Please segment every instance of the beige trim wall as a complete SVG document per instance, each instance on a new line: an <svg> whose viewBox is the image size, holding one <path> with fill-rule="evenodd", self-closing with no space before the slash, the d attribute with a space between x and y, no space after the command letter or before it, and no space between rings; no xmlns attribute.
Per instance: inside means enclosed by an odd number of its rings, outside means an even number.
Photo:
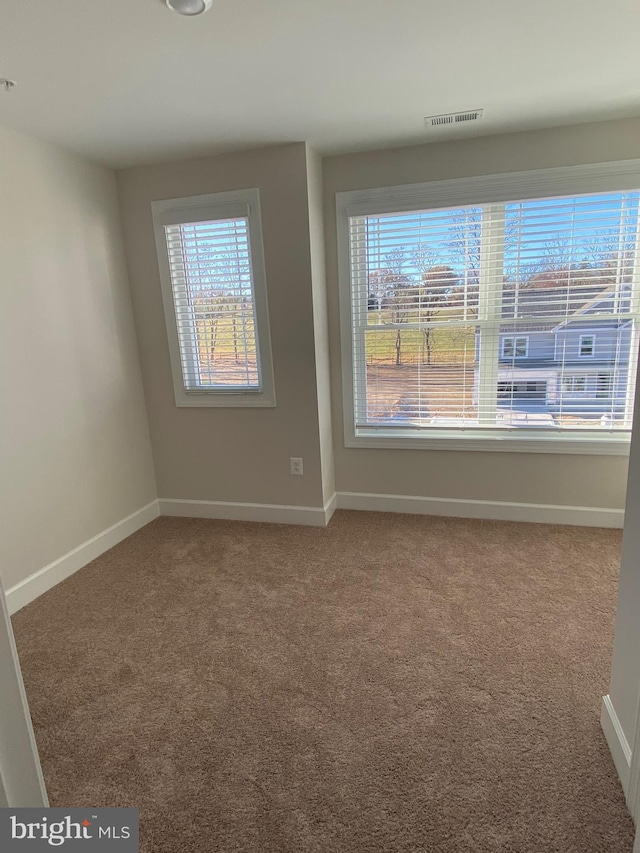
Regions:
<svg viewBox="0 0 640 853"><path fill-rule="evenodd" d="M320 507L324 503L319 424L312 278L320 283L323 269L314 255L313 274L309 233L309 189L307 181L307 151L304 142L155 166L131 168L118 173L123 222L160 498ZM277 406L271 409L177 408L174 401L166 333L150 209L151 201L247 188L258 187L260 196ZM290 475L289 457L304 458L304 476Z"/></svg>
<svg viewBox="0 0 640 853"><path fill-rule="evenodd" d="M0 268L2 279L2 305L0 325L2 416L0 420L0 570L7 589L155 499L156 493L146 413L123 247L114 173L66 151L0 127Z"/></svg>
<svg viewBox="0 0 640 853"><path fill-rule="evenodd" d="M615 635L609 696L627 743L631 748L635 748L636 725L640 714L640 404L634 412L633 435L629 460L629 474L626 501L626 511L621 560ZM636 401L640 392L640 374L636 384Z"/></svg>
<svg viewBox="0 0 640 853"><path fill-rule="evenodd" d="M335 194L342 191L523 170L631 159L640 157L640 119L625 120L472 139L324 158L325 223L332 401L336 488L340 491L596 507L620 508L624 507L627 461L626 457L584 456L477 452L350 449L344 448L337 267Z"/></svg>
<svg viewBox="0 0 640 853"><path fill-rule="evenodd" d="M335 480L331 408L330 369L324 228L322 159L318 153L307 145L307 173L309 216L309 233L314 324L314 339L317 375L318 409L318 427L320 443L322 470L323 504L327 503L335 492Z"/></svg>

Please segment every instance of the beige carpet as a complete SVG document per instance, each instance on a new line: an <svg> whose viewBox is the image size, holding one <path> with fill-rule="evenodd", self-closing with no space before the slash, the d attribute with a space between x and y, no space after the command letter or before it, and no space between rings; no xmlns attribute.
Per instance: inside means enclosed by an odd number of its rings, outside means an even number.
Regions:
<svg viewBox="0 0 640 853"><path fill-rule="evenodd" d="M53 806L139 805L145 853L308 853L404 853L412 850L439 853L629 853L634 833L598 722L601 695L606 691L611 650L620 534L612 531L362 513L338 512L328 529L160 518L16 615L14 623L46 779Z"/></svg>

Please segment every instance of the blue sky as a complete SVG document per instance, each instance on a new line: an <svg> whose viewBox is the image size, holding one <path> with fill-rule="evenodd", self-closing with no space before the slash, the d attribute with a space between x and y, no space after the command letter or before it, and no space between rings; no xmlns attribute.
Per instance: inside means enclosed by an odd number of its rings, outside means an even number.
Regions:
<svg viewBox="0 0 640 853"><path fill-rule="evenodd" d="M637 238L640 192L597 194L506 203L506 228L508 235L505 254L505 273L515 275L519 270L521 279L538 268L548 266L551 261L578 263L584 262L597 263L597 245L607 243L624 251L632 250ZM416 276L419 272L414 256L419 246L426 247L433 256L433 263L450 265L461 275L466 266L473 265L478 249L480 207L432 210L368 217L367 251L370 271L388 268L391 264L389 256L395 249L404 249L406 256L403 273L410 276ZM469 251L465 264L465 241Z"/></svg>

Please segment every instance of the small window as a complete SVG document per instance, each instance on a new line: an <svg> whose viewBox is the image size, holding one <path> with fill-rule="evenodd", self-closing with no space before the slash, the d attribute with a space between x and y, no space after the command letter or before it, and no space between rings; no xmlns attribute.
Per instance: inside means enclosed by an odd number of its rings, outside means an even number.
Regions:
<svg viewBox="0 0 640 853"><path fill-rule="evenodd" d="M504 359L521 358L526 358L528 354L528 337L524 336L520 337L505 337L503 340L503 350L502 354Z"/></svg>
<svg viewBox="0 0 640 853"><path fill-rule="evenodd" d="M609 373L601 373L597 375L596 394L596 398L608 398L611 396L613 388L613 376Z"/></svg>
<svg viewBox="0 0 640 853"><path fill-rule="evenodd" d="M579 353L580 357L593 357L595 349L595 335L580 335Z"/></svg>
<svg viewBox="0 0 640 853"><path fill-rule="evenodd" d="M584 394L586 390L587 381L585 376L565 376L563 379L563 390L569 394Z"/></svg>
<svg viewBox="0 0 640 853"><path fill-rule="evenodd" d="M154 202L152 209L176 400L178 406L275 406L258 189Z"/></svg>

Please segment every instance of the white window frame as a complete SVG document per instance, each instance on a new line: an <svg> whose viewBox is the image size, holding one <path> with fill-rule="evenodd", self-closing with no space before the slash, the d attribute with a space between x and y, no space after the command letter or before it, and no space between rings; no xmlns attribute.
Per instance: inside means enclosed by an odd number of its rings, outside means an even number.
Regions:
<svg viewBox="0 0 640 853"><path fill-rule="evenodd" d="M176 407L275 407L276 403L268 311L266 274L264 260L259 191L256 187L243 190L154 201L151 206L173 381ZM188 224L219 219L230 219L245 216L248 220L248 237L255 311L256 346L259 381L259 387L255 389L204 388L195 390L185 388L165 233L165 225Z"/></svg>
<svg viewBox="0 0 640 853"><path fill-rule="evenodd" d="M579 398L587 397L590 393L589 388L589 375L582 373L566 373L562 378L562 393L564 397ZM576 384L580 379L583 384L583 389L577 389Z"/></svg>
<svg viewBox="0 0 640 853"><path fill-rule="evenodd" d="M596 334L591 333L580 335L579 341L578 356L580 358L595 358ZM591 353L585 354L582 353L583 339L589 339L592 341L591 348Z"/></svg>
<svg viewBox="0 0 640 853"><path fill-rule="evenodd" d="M346 447L524 452L574 454L629 455L630 431L611 432L607 435L567 430L535 433L521 428L509 430L484 429L477 426L452 430L438 430L436 435L382 426L356 432L354 402L354 358L349 225L350 217L395 213L402 211L451 208L478 205L486 206L520 200L594 193L631 191L640 189L640 159L617 162L491 175L343 192L336 194L336 212L341 328L344 439ZM634 273L635 286L629 313L636 316L640 313L639 277L640 273L640 244L638 240ZM627 416L634 407L635 382L627 381ZM629 367L629 378L633 375L638 351L632 349Z"/></svg>
<svg viewBox="0 0 640 853"><path fill-rule="evenodd" d="M508 335L502 338L502 360L507 359L516 360L528 358L529 342L529 335ZM515 342L525 340L525 351L524 355L516 355L517 344ZM508 340L512 341L513 355L509 356L505 354L505 345Z"/></svg>

